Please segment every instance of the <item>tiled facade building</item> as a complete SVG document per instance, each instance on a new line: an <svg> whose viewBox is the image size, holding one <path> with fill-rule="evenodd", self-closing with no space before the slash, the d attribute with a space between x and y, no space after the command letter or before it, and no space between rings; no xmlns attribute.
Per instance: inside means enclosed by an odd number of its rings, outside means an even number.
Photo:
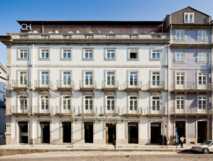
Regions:
<svg viewBox="0 0 213 161"><path fill-rule="evenodd" d="M212 49L213 45L212 38L212 21L210 16L195 9L188 7L168 15L163 21L32 21L26 20L17 22L21 25L21 31L17 33L10 33L0 37L1 41L7 46L8 54L8 69L9 77L6 110L6 144L13 144L25 143L30 144L39 144L43 143L58 144L68 143L77 146L89 145L94 146L112 144L120 146L154 144L173 144L183 135L187 144L202 142L213 137L212 88L212 72L213 58Z"/></svg>

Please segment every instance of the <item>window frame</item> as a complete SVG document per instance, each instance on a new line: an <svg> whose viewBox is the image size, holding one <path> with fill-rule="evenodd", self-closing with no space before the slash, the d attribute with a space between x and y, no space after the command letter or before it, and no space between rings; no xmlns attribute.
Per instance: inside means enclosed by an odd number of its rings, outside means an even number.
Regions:
<svg viewBox="0 0 213 161"><path fill-rule="evenodd" d="M183 19L184 19L184 24L194 24L195 23L195 13L194 12L184 12L184 18ZM191 18L193 18L191 19ZM192 16L192 17L191 16Z"/></svg>
<svg viewBox="0 0 213 161"><path fill-rule="evenodd" d="M72 59L72 48L62 48L61 51L61 60L64 61L71 61ZM64 51L68 50L66 51L70 50L70 58L65 58L64 55Z"/></svg>
<svg viewBox="0 0 213 161"><path fill-rule="evenodd" d="M162 53L162 50L160 49L151 49L150 58L151 61L160 61ZM154 58L153 56L154 52L155 54L159 54L159 58ZM159 52L156 52L157 51Z"/></svg>
<svg viewBox="0 0 213 161"><path fill-rule="evenodd" d="M139 61L139 49L137 48L128 48L127 60L130 61ZM131 58L130 55L132 53L136 53L136 58Z"/></svg>
<svg viewBox="0 0 213 161"><path fill-rule="evenodd" d="M116 49L114 48L106 48L105 51L104 56L104 60L107 61L115 61L116 59ZM114 57L110 58L108 56L108 52L114 50ZM110 54L112 54L111 52Z"/></svg>
<svg viewBox="0 0 213 161"><path fill-rule="evenodd" d="M40 48L39 51L39 61L49 61L50 59L50 49L48 48ZM41 52L45 50L49 52L44 53L48 55L48 57L47 58L43 58L42 55L43 52Z"/></svg>
<svg viewBox="0 0 213 161"><path fill-rule="evenodd" d="M84 48L82 54L82 60L85 61L93 61L94 59L94 49L92 48ZM86 58L85 54L88 52L85 52L89 50L93 52L89 52L92 54L92 57L88 59L89 58Z"/></svg>
<svg viewBox="0 0 213 161"><path fill-rule="evenodd" d="M29 54L30 52L29 48L25 47L21 48L17 48L17 60L20 61L25 61L29 60ZM23 58L22 59L20 55L22 50L23 52L24 50L28 52L24 54L28 54L27 55L26 59L25 57Z"/></svg>

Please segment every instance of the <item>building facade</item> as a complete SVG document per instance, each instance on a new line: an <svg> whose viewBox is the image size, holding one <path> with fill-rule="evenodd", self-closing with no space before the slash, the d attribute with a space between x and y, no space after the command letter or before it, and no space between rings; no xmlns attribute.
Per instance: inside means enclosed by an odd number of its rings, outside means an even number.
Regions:
<svg viewBox="0 0 213 161"><path fill-rule="evenodd" d="M1 41L8 47L8 71L9 75L6 110L6 144L40 144L44 143L55 144L63 144L67 143L77 146L89 145L93 146L98 145L104 146L110 144L121 146L153 144L173 144L178 141L181 136L185 137L186 143L198 143L213 138L212 101L212 27L211 17L191 7L188 7L168 15L163 21L32 21L26 20L17 22L21 25L21 31L17 33L12 33L0 37Z"/></svg>

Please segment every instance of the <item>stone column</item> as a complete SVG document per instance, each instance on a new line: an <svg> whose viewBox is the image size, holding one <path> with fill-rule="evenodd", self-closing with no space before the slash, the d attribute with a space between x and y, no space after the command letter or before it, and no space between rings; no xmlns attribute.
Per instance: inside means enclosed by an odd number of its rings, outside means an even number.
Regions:
<svg viewBox="0 0 213 161"><path fill-rule="evenodd" d="M94 143L97 144L104 144L104 131L105 133L104 125L103 121L95 121L94 124Z"/></svg>
<svg viewBox="0 0 213 161"><path fill-rule="evenodd" d="M80 120L75 120L74 122L73 120L72 127L72 144L83 144L84 142L84 134L83 136L84 129L83 131L84 126L82 121Z"/></svg>
<svg viewBox="0 0 213 161"><path fill-rule="evenodd" d="M127 144L128 140L127 142L128 139L128 136L126 128L127 128L126 125L127 127L127 122L125 121L118 121L116 125L116 145L125 144Z"/></svg>
<svg viewBox="0 0 213 161"><path fill-rule="evenodd" d="M149 131L148 126L147 118L142 118L139 123L139 144L144 145L148 143L149 142L148 135L148 129Z"/></svg>
<svg viewBox="0 0 213 161"><path fill-rule="evenodd" d="M62 142L62 138L60 136L61 126L58 118L54 117L53 119L52 117L52 121L50 125L50 138L51 140L50 139L51 144L61 144Z"/></svg>

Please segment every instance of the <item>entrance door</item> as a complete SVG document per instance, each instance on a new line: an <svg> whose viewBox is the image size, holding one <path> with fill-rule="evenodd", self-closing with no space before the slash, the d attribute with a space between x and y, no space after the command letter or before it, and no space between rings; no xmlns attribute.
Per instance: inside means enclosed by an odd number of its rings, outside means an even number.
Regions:
<svg viewBox="0 0 213 161"><path fill-rule="evenodd" d="M162 142L161 127L161 123L155 122L157 123L151 123L151 144L161 144Z"/></svg>
<svg viewBox="0 0 213 161"><path fill-rule="evenodd" d="M19 143L28 144L28 122L18 122L19 130Z"/></svg>
<svg viewBox="0 0 213 161"><path fill-rule="evenodd" d="M116 141L116 125L114 124L106 124L106 142L107 144L111 144L115 145Z"/></svg>
<svg viewBox="0 0 213 161"><path fill-rule="evenodd" d="M63 143L71 143L71 122L64 122L62 123L63 133Z"/></svg>
<svg viewBox="0 0 213 161"><path fill-rule="evenodd" d="M93 143L93 122L85 122L84 125L84 135L85 143Z"/></svg>
<svg viewBox="0 0 213 161"><path fill-rule="evenodd" d="M42 122L40 123L41 127L41 138L42 136L41 142L44 143L48 143L49 145L50 141L50 123L48 122Z"/></svg>
<svg viewBox="0 0 213 161"><path fill-rule="evenodd" d="M175 125L176 127L176 142L179 143L180 142L180 138L182 137L186 138L185 135L186 137L185 132L185 121L176 121Z"/></svg>
<svg viewBox="0 0 213 161"><path fill-rule="evenodd" d="M197 126L198 126L197 131L197 141L198 143L202 143L206 141L207 141L207 121L198 121Z"/></svg>
<svg viewBox="0 0 213 161"><path fill-rule="evenodd" d="M130 122L132 123L128 123L128 143L138 144L138 123L136 122Z"/></svg>

